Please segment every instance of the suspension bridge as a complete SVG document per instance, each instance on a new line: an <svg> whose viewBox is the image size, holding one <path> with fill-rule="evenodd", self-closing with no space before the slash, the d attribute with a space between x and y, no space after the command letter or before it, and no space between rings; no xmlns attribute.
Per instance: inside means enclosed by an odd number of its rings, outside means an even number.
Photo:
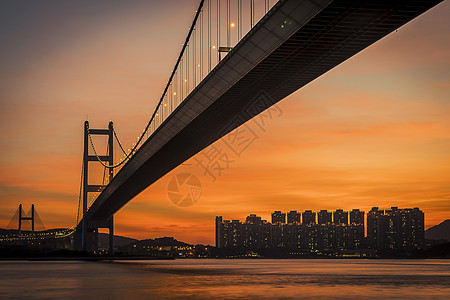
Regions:
<svg viewBox="0 0 450 300"><path fill-rule="evenodd" d="M31 205L31 208L27 214L24 210L21 203L12 217L6 229L0 230L0 248L11 246L22 246L35 247L47 249L53 249L68 248L70 244L70 237L74 234L74 229L55 229L45 230L45 226L36 209L34 204Z"/></svg>
<svg viewBox="0 0 450 300"><path fill-rule="evenodd" d="M143 190L195 154L252 118L375 42L439 3L441 0L386 1L302 0L258 1L252 0L201 0L178 57L155 109L145 127L130 151L125 151L118 138L111 121L107 129L92 129L85 121L84 136L84 150L79 202L79 216L72 238L72 248L77 250L96 251L99 228L108 228L110 233L110 253L113 253L114 214ZM103 185L88 185L89 166L91 162L100 162L105 169ZM93 135L104 135L108 137L107 155L102 155L95 147ZM119 162L113 162L113 144L116 140L124 156ZM97 194L91 205L88 201L88 194Z"/></svg>

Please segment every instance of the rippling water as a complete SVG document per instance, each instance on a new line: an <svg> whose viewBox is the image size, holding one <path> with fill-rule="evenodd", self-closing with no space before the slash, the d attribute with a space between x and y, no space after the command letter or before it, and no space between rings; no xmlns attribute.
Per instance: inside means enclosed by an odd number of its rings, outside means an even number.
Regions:
<svg viewBox="0 0 450 300"><path fill-rule="evenodd" d="M94 262L72 261L0 261L0 299L16 298L91 299L218 299L261 299L322 298L345 299L354 298L375 299L379 298L450 299L450 260L356 260L308 259L281 260L257 259L240 260L198 259L187 259L170 261L112 261Z"/></svg>

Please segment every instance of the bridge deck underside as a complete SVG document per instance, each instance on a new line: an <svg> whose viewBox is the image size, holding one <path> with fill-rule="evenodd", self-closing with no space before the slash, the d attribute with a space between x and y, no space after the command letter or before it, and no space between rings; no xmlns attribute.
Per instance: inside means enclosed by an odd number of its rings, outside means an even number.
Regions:
<svg viewBox="0 0 450 300"><path fill-rule="evenodd" d="M121 170L93 204L87 215L89 219L105 219L116 212L137 194L180 164L240 125L378 40L435 5L441 1L375 1L322 1L321 7L312 12L305 23L260 60L246 72L235 72L234 79L228 79L220 75L220 68L225 69L233 64L233 52L228 55L204 81L191 94L141 148L128 164ZM262 19L262 23L279 22L291 18L286 11L289 6L301 1L280 1L268 15ZM230 86L217 97L208 96L208 81L214 81L214 76L229 82ZM257 35L257 31L263 32L266 28L262 25L253 29L256 33L252 37L252 32L237 45L233 51L244 51L246 44ZM174 121L177 117L186 122L181 126ZM195 106L189 107L189 101L198 108L196 113L189 114L195 110ZM208 100L202 103L202 97Z"/></svg>

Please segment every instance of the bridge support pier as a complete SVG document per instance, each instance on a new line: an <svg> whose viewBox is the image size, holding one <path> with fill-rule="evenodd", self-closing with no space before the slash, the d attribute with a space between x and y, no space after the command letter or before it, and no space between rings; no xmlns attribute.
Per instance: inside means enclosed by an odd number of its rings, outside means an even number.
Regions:
<svg viewBox="0 0 450 300"><path fill-rule="evenodd" d="M85 247L81 249L88 252L99 253L99 229L101 228L109 230L109 237L108 242L109 248L109 255L114 255L114 228L113 215L109 219L100 221L96 220L86 220L84 238L82 238L83 247Z"/></svg>

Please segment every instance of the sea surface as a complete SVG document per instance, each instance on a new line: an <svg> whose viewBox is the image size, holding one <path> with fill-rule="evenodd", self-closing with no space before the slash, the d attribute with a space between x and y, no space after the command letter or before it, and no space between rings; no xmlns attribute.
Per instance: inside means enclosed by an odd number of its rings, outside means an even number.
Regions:
<svg viewBox="0 0 450 300"><path fill-rule="evenodd" d="M101 261L96 262L78 261L0 261L0 299L185 299L381 299L450 299L450 260L431 259L429 260L335 259L180 259L179 260Z"/></svg>

